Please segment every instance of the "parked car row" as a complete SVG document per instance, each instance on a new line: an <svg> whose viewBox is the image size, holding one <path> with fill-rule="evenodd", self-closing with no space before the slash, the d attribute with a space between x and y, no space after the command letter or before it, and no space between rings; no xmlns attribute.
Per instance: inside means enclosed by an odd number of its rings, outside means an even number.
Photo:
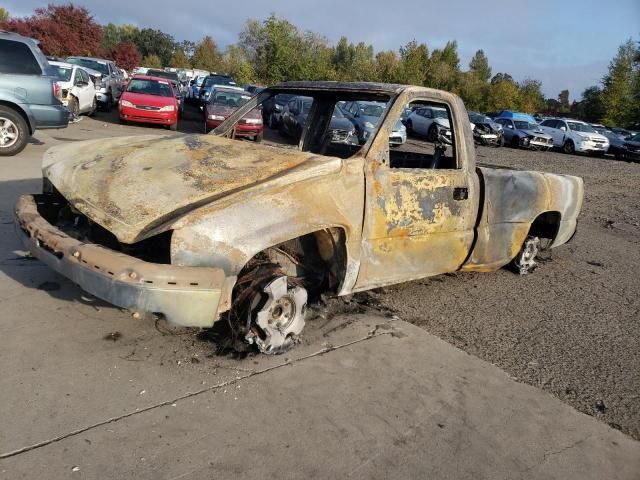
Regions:
<svg viewBox="0 0 640 480"><path fill-rule="evenodd" d="M123 73L112 60L89 57L83 57L75 56L67 58L68 63L77 65L83 68L87 68L98 72L95 85L96 91L96 99L99 106L105 110L109 111L119 99L124 88L125 78Z"/></svg>
<svg viewBox="0 0 640 480"><path fill-rule="evenodd" d="M61 91L61 101L67 108L70 114L71 120L77 120L81 114L93 115L96 111L98 107L96 96L96 85L99 84L100 73L94 70L86 68L70 63L54 61L49 62L58 78L57 82Z"/></svg>

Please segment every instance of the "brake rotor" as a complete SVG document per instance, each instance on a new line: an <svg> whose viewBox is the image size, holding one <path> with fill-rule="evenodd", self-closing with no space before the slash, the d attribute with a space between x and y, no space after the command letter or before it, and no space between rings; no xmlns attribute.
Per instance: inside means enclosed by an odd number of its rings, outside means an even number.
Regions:
<svg viewBox="0 0 640 480"><path fill-rule="evenodd" d="M266 284L258 295L266 298L260 309L251 313L251 327L244 339L251 344L255 343L262 353L271 354L283 353L292 347L296 342L305 325L306 304L308 295L306 289L299 286L289 286L288 276L280 276Z"/></svg>

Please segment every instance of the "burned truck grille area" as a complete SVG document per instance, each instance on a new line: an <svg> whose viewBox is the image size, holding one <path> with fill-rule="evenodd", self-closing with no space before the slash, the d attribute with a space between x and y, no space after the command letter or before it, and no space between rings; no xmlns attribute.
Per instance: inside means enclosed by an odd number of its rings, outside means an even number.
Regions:
<svg viewBox="0 0 640 480"><path fill-rule="evenodd" d="M170 246L172 230L165 232L133 244L123 244L110 232L100 225L94 222L71 206L65 198L56 192L34 195L39 213L50 223L71 237L83 242L97 244L147 262L163 264L170 264Z"/></svg>

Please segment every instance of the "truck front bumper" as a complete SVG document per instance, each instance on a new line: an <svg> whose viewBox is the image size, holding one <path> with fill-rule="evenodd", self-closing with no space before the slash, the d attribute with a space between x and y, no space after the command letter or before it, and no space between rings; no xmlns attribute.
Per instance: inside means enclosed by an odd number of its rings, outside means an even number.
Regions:
<svg viewBox="0 0 640 480"><path fill-rule="evenodd" d="M218 308L221 297L229 296L236 277L227 277L222 269L205 267L189 267L150 263L92 243L85 243L69 236L48 222L38 211L38 204L44 204L43 196L22 195L19 199L15 209L16 230L26 248L37 258L57 272L68 278L87 292L112 304L132 311L139 314L150 313L162 314L171 324L193 327L210 327L218 317Z"/></svg>

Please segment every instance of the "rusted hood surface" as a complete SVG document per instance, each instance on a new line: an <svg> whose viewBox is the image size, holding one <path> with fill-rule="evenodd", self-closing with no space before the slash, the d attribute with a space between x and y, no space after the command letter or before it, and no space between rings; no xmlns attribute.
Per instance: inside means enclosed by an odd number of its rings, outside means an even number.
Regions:
<svg viewBox="0 0 640 480"><path fill-rule="evenodd" d="M92 220L108 229L122 242L132 243L146 237L147 232L186 212L234 192L240 191L291 171L298 172L308 170L310 176L316 171L325 173L332 162L337 170L340 166L340 160L302 152L207 135L179 136L152 135L106 139L54 147L45 154L43 165L44 175L72 205Z"/></svg>

